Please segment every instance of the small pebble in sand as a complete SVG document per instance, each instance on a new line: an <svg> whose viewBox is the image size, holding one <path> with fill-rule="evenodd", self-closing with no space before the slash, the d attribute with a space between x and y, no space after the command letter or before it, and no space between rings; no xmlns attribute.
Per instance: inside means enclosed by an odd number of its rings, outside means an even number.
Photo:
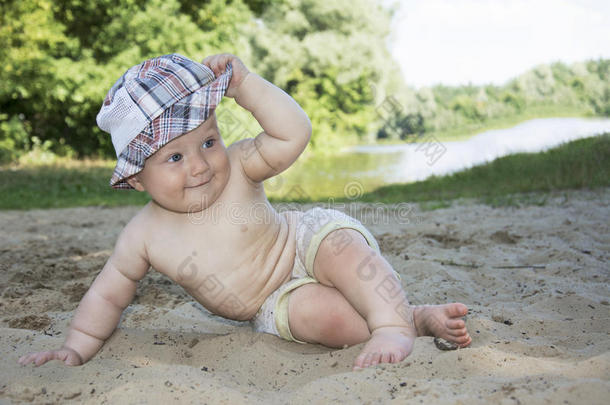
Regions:
<svg viewBox="0 0 610 405"><path fill-rule="evenodd" d="M435 339L434 337L434 343L438 349L444 351L455 350L459 347L458 346L441 338L436 337Z"/></svg>

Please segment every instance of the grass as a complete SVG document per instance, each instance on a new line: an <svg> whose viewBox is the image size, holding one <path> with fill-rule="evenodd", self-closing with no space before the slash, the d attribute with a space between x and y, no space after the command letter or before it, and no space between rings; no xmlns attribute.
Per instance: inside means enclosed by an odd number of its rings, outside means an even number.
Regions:
<svg viewBox="0 0 610 405"><path fill-rule="evenodd" d="M408 184L397 184L385 186L363 195L358 201L390 203L407 202L421 202L423 209L436 209L449 206L452 199L461 198L475 198L491 206L526 204L544 205L546 201L545 193L558 190L606 187L610 185L610 133L605 135L577 140L540 153L521 153L496 159L492 162L450 175L430 178L424 181ZM149 199L148 194L129 190L114 190L107 185L115 163L111 161L94 161L90 162L65 162L60 164L12 169L8 168L0 169L0 209L58 208L97 205L105 206L144 205ZM270 199L273 203L279 200Z"/></svg>
<svg viewBox="0 0 610 405"><path fill-rule="evenodd" d="M0 209L17 209L58 208L95 205L105 206L142 205L149 201L149 195L132 190L115 190L109 187L109 180L112 174L114 166L114 161L95 161L82 164L75 161L56 164L33 166L22 168L7 168L0 170Z"/></svg>

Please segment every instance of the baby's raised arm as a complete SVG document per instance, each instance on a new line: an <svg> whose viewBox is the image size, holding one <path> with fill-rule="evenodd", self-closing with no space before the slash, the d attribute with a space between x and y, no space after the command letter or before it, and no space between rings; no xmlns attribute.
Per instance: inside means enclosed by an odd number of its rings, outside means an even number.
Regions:
<svg viewBox="0 0 610 405"><path fill-rule="evenodd" d="M204 59L203 63L209 66L217 74L221 73L228 62L232 62L233 76L225 96L234 98L238 105L251 112L261 126L265 130L254 138L247 138L235 143L239 147L242 166L247 177L254 182L261 182L280 173L292 165L304 150L309 142L312 131L311 123L306 113L292 97L282 90L256 74L249 71L240 59L230 54L219 54Z"/></svg>
<svg viewBox="0 0 610 405"><path fill-rule="evenodd" d="M113 332L117 326L123 311L131 302L135 294L137 281L144 277L149 268L149 264L146 258L143 239L139 236L144 232L138 229L137 222L132 220L121 233L117 241L113 253L79 304L63 345L60 349L29 354L21 357L18 361L23 365L33 362L39 366L51 360L59 360L68 365L81 365L93 357L103 345L105 341Z"/></svg>

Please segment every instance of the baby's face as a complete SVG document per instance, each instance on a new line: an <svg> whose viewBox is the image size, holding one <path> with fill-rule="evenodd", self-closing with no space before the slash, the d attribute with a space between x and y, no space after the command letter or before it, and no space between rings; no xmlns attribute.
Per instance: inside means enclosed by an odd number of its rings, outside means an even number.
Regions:
<svg viewBox="0 0 610 405"><path fill-rule="evenodd" d="M228 181L230 173L230 166L226 148L221 137L217 126L215 113L197 128L171 141L146 160L144 169L136 175L127 180L130 185L140 191L147 191L158 205L168 210L181 213L198 212L207 208L219 197Z"/></svg>

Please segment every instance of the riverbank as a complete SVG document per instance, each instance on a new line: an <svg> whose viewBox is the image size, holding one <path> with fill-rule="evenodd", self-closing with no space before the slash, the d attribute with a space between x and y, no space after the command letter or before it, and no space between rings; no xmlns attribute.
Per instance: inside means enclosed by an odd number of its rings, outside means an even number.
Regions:
<svg viewBox="0 0 610 405"><path fill-rule="evenodd" d="M365 202L383 201L384 203L415 202L430 202L430 208L447 206L453 198L476 198L479 202L493 206L528 204L545 205L546 193L572 189L593 189L610 186L610 134L598 136L573 141L540 153L520 153L499 158L491 162L452 174L438 177L434 176L426 180L408 184L398 184L381 187L372 192L363 194L358 200ZM336 201L348 201L348 197Z"/></svg>
<svg viewBox="0 0 610 405"><path fill-rule="evenodd" d="M610 135L606 135L577 140L541 153L519 154L503 157L486 164L445 176L434 177L416 183L387 185L365 193L362 184L352 177L338 188L343 192L339 195L325 194L324 188L313 184L306 188L307 178L297 179L291 184L284 180L283 174L264 183L271 202L297 202L328 201L330 197L336 201L356 201L386 203L431 201L430 207L446 205L449 199L467 197L480 198L482 203L494 205L512 204L523 198L511 196L520 193L543 192L580 188L593 188L610 186ZM144 205L149 199L146 193L112 189L107 185L114 166L114 161L93 161L85 163L74 161L67 161L57 165L35 165L21 168L0 170L0 209L18 209L59 208L96 205L109 206ZM300 177L309 175L301 170ZM536 202L543 205L544 197ZM300 188L294 185L304 184Z"/></svg>
<svg viewBox="0 0 610 405"><path fill-rule="evenodd" d="M415 203L412 210L387 206L380 215L378 204L354 203L341 209L362 221L376 237L385 258L401 275L404 289L413 305L463 301L470 309L466 322L473 339L471 347L454 351L440 351L428 336L417 339L413 353L401 363L379 366L359 372L351 372L351 365L364 343L341 350L288 342L271 335L254 333L247 323L228 321L211 314L167 278L152 270L139 284L135 299L123 314L122 323L93 360L80 367L67 367L55 361L38 368L19 366L16 361L23 353L60 347L77 304L109 256L121 227L137 212L138 207L102 208L98 207L0 212L0 281L5 287L0 300L0 355L5 359L0 365L0 402L62 403L71 400L86 404L109 403L196 403L207 402L286 404L339 403L536 403L605 404L610 390L610 333L607 264L610 260L609 215L610 188L551 193L544 207L535 206L490 208L473 200L453 201L451 206L427 213ZM312 205L297 205L303 211Z"/></svg>

